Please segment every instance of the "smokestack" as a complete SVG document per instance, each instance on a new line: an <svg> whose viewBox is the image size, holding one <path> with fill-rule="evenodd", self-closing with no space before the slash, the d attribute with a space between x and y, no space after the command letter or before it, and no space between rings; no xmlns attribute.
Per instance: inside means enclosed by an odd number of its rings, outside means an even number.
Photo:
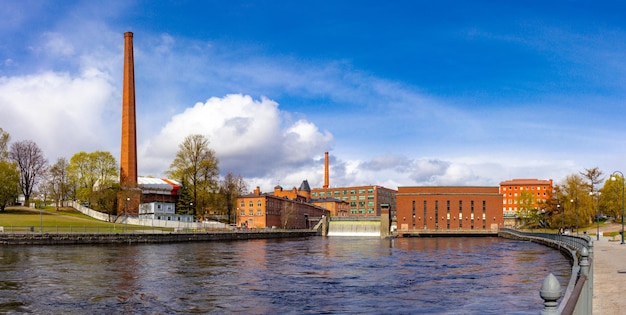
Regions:
<svg viewBox="0 0 626 315"><path fill-rule="evenodd" d="M136 137L135 89L134 72L133 32L126 32L124 35L125 42L124 47L124 61L123 80L122 103L122 127L121 144L120 167L120 183L121 187L130 188L135 188L138 186L137 179L137 160Z"/></svg>
<svg viewBox="0 0 626 315"><path fill-rule="evenodd" d="M328 152L325 152L325 168L324 179L324 183L323 188L325 188L325 189L329 187L329 159Z"/></svg>

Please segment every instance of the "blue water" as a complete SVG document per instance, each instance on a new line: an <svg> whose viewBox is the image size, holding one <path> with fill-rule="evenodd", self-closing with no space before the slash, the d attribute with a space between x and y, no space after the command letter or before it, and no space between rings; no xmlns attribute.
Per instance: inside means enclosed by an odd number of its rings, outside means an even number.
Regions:
<svg viewBox="0 0 626 315"><path fill-rule="evenodd" d="M539 292L542 282L551 271L565 289L570 273L569 263L558 251L533 243L491 238L406 238L387 240L376 238L314 238L306 239L241 241L176 244L110 246L5 246L0 248L0 313L61 314L299 314L538 314L543 307Z"/></svg>

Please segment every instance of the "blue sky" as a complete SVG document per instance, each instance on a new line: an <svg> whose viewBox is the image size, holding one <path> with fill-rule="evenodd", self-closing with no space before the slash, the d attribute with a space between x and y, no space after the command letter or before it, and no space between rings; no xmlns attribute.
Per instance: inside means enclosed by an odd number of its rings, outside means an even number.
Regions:
<svg viewBox="0 0 626 315"><path fill-rule="evenodd" d="M196 133L206 135L220 160L220 171L243 175L249 186L269 190L278 183L286 187L297 186L306 178L314 188L323 184L323 153L329 151L331 158L331 186L378 184L392 188L417 185L497 185L501 181L514 178L554 179L558 183L567 175L597 166L607 175L616 170L625 170L626 34L622 2L540 1L308 1L106 1L7 1L0 12L0 127L11 134L13 141L34 140L51 161L83 151L106 150L119 157L123 32L134 32L140 175L163 176L185 136Z"/></svg>

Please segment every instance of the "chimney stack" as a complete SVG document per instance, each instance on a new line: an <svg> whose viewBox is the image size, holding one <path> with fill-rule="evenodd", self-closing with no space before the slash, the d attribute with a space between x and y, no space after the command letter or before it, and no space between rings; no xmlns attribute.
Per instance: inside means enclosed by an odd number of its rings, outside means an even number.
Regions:
<svg viewBox="0 0 626 315"><path fill-rule="evenodd" d="M328 152L325 152L325 166L324 179L324 183L323 187L324 189L329 188L329 157Z"/></svg>
<svg viewBox="0 0 626 315"><path fill-rule="evenodd" d="M135 91L134 68L133 37L133 32L127 32L123 34L125 39L124 50L123 88L122 95L122 129L121 140L120 171L120 186L126 188L135 188L138 186L137 179L137 160L136 137Z"/></svg>

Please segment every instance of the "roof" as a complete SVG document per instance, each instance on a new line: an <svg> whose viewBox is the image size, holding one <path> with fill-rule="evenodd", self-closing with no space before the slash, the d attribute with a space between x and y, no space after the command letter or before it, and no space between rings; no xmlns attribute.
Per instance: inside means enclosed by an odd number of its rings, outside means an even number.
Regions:
<svg viewBox="0 0 626 315"><path fill-rule="evenodd" d="M163 178L141 177L137 178L138 183L138 187L141 188L144 194L153 194L172 195L176 195L179 188L180 188L181 184L173 180Z"/></svg>
<svg viewBox="0 0 626 315"><path fill-rule="evenodd" d="M308 180L303 180L303 181L300 186L298 190L300 191L304 191L311 192L311 190L310 186L308 182Z"/></svg>
<svg viewBox="0 0 626 315"><path fill-rule="evenodd" d="M513 179L511 180L507 180L500 183L500 186L506 186L525 185L552 185L552 180L529 179Z"/></svg>

